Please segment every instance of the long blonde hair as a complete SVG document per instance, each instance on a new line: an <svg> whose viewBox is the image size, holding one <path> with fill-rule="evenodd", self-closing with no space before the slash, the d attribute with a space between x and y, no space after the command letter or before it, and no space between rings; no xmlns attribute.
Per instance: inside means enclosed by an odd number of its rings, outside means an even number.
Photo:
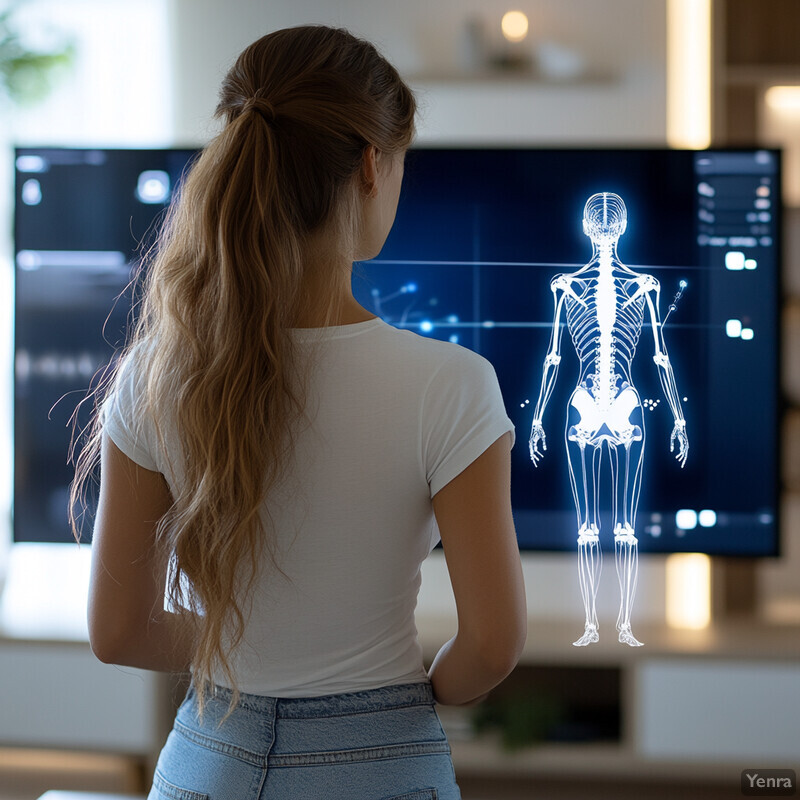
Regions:
<svg viewBox="0 0 800 800"><path fill-rule="evenodd" d="M415 100L395 69L371 45L344 30L322 26L302 26L273 32L258 39L240 54L222 82L214 118L224 118L224 127L195 160L168 210L157 239L142 261L143 297L133 334L94 396L95 414L77 460L75 479L71 487L70 521L76 538L81 534L75 509L85 505L86 491L99 459L102 431L101 406L115 390L119 364L130 359L142 388L136 415L155 429L163 450L168 425L180 447L182 481L172 487L174 504L156 526L160 565L172 561L166 588L172 606L201 616L192 669L200 705L218 667L234 688L231 709L239 697L228 651L241 641L245 624L244 601L251 591L265 547L272 558L272 534L265 526L261 510L291 451L294 423L303 415L304 399L295 379L290 328L303 301L303 279L310 268L305 254L310 235L331 226L340 233L353 230L352 201L365 149L372 144L381 154L393 155L407 148L414 134Z"/></svg>

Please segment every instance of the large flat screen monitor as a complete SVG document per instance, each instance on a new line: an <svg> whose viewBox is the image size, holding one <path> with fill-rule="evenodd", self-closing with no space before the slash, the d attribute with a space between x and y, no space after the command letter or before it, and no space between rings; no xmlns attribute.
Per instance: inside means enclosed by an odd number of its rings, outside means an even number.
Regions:
<svg viewBox="0 0 800 800"><path fill-rule="evenodd" d="M735 556L776 556L779 542L779 466L780 157L774 150L537 149L413 149L408 154L396 223L379 258L356 265L353 287L357 299L391 324L474 349L493 363L518 439L512 454L512 502L521 549L574 551L578 524L567 446L577 418L570 405L587 345L612 342L611 358L630 359L630 381L641 404L637 426L645 442L640 464L627 464L638 502L635 528L642 552L699 552ZM152 235L194 150L16 149L16 264L15 537L18 541L67 541L66 498L71 471L67 463L70 415L91 378L124 338L131 297L124 294L144 238ZM613 193L625 202L628 226L617 242L617 259L631 274L625 290L640 297L598 323L594 336L581 336L574 312L587 305L581 282L571 277L592 261L593 243L583 230L584 205L595 193ZM561 331L558 370L542 420L548 448L535 468L527 446L554 330ZM613 549L609 447L605 444L594 466L592 445L586 446L587 479L596 481L603 545ZM670 450L675 398L686 421L689 452L683 469ZM656 343L661 334L674 380L673 399L661 383L666 373ZM633 320L622 339L614 327L627 313ZM626 447L619 445L617 481L624 477ZM573 458L576 492L583 492L582 475ZM660 302L655 316L648 306L658 295ZM568 294L556 319L557 298Z"/></svg>

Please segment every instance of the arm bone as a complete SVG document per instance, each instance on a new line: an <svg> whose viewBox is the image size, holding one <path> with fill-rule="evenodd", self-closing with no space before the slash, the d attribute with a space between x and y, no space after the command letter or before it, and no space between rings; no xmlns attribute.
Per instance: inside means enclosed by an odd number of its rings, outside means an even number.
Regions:
<svg viewBox="0 0 800 800"><path fill-rule="evenodd" d="M676 422L685 422L673 370L667 352L658 310L660 293L660 288L657 283L653 292L648 290L646 297L650 314L656 352L653 359L658 368L660 381L666 398ZM655 303L652 297L655 293Z"/></svg>
<svg viewBox="0 0 800 800"><path fill-rule="evenodd" d="M554 319L551 331L550 345L544 363L544 368L539 395L535 409L534 417L535 421L541 421L547 404L552 393L557 378L558 368L561 359L560 352L560 345L562 332L561 315L565 297L565 293L559 293L559 289L563 287L563 283L557 279L551 283L554 301Z"/></svg>

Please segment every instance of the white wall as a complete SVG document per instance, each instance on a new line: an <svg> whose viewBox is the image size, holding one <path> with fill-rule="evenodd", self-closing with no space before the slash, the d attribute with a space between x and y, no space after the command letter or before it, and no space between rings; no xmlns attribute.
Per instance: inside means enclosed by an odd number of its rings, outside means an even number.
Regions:
<svg viewBox="0 0 800 800"><path fill-rule="evenodd" d="M473 83L440 79L456 75L463 64L467 22L477 17L498 29L500 17L510 6L505 0L407 0L403 2L351 0L298 0L291 2L260 2L252 0L170 0L175 88L175 132L180 144L204 143L216 128L210 122L220 81L238 53L259 36L282 27L311 23L342 25L374 42L420 93L423 106L419 129L420 141L618 142L665 143L666 123L666 0L526 0L515 5L529 15L531 48L546 40L577 50L586 57L589 74L605 78L603 82L557 86L498 79Z"/></svg>

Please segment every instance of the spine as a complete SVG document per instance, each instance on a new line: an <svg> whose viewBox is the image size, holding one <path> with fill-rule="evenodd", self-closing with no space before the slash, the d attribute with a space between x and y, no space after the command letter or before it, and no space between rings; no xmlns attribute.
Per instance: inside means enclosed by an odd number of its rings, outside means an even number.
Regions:
<svg viewBox="0 0 800 800"><path fill-rule="evenodd" d="M612 270L610 250L599 252L599 274L596 292L597 314L599 328L598 349L593 380L595 398L601 409L609 409L612 400L616 357L613 333L617 317L616 293Z"/></svg>

